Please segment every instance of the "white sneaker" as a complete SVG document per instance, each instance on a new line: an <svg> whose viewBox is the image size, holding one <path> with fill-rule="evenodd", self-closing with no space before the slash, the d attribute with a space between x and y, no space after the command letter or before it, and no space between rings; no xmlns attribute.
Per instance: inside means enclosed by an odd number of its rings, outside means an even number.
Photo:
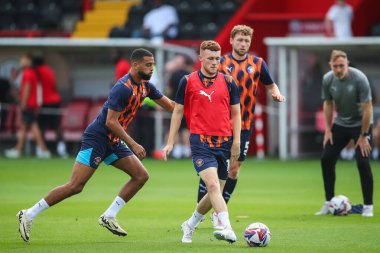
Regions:
<svg viewBox="0 0 380 253"><path fill-rule="evenodd" d="M374 216L373 209L373 205L364 205L363 207L362 216L367 217L372 217Z"/></svg>
<svg viewBox="0 0 380 253"><path fill-rule="evenodd" d="M320 211L315 213L315 215L319 216L323 215L327 215L329 213L328 204L329 206L329 201L326 201L321 208Z"/></svg>
<svg viewBox="0 0 380 253"><path fill-rule="evenodd" d="M213 232L214 237L219 240L224 240L230 243L233 243L237 241L237 238L233 230L231 229L226 229L228 228L221 230L217 230Z"/></svg>
<svg viewBox="0 0 380 253"><path fill-rule="evenodd" d="M32 220L28 219L26 216L26 210L22 210L18 212L16 216L18 218L19 222L19 232L22 238L25 242L29 242L30 237L29 236L30 231L32 223Z"/></svg>
<svg viewBox="0 0 380 253"><path fill-rule="evenodd" d="M47 159L51 158L51 154L50 151L46 150L48 151L44 151L40 150L41 151L37 152L37 158L43 159Z"/></svg>
<svg viewBox="0 0 380 253"><path fill-rule="evenodd" d="M181 229L183 233L182 242L183 243L192 243L192 236L195 230L196 229L192 229L188 224L188 222L187 220L181 225Z"/></svg>
<svg viewBox="0 0 380 253"><path fill-rule="evenodd" d="M223 227L222 223L218 217L217 213L215 211L213 212L212 212L210 216L213 223L213 228L216 229L222 230L224 229L224 225Z"/></svg>
<svg viewBox="0 0 380 253"><path fill-rule="evenodd" d="M98 221L100 225L106 228L111 232L116 235L121 236L126 236L127 234L127 232L120 227L115 217L106 217L103 215L101 216L100 216Z"/></svg>
<svg viewBox="0 0 380 253"><path fill-rule="evenodd" d="M69 157L68 156L66 149L66 146L65 142L61 141L59 143L58 141L57 148L57 153L60 157L65 158Z"/></svg>
<svg viewBox="0 0 380 253"><path fill-rule="evenodd" d="M17 149L13 148L11 149L9 149L5 150L5 157L13 159L16 159L20 157L20 153Z"/></svg>

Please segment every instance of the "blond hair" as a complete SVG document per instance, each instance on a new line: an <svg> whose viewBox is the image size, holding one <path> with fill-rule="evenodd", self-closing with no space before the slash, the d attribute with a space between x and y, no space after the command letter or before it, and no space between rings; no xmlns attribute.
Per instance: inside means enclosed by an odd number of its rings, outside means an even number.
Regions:
<svg viewBox="0 0 380 253"><path fill-rule="evenodd" d="M220 51L221 49L220 45L215 41L211 40L206 40L208 41L203 41L200 46L200 51L210 50L211 51Z"/></svg>
<svg viewBox="0 0 380 253"><path fill-rule="evenodd" d="M332 62L336 60L340 57L343 57L344 59L348 59L347 55L344 51L338 50L334 50L331 52L330 61L331 62Z"/></svg>
<svg viewBox="0 0 380 253"><path fill-rule="evenodd" d="M254 29L248 26L244 25L235 25L231 31L231 38L233 39L236 35L236 34L240 33L245 36L250 36L251 38L253 37Z"/></svg>

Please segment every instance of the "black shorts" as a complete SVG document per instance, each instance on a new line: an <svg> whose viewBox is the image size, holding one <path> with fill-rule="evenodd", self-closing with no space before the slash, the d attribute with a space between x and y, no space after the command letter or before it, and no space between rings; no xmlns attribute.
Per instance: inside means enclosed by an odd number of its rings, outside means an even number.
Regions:
<svg viewBox="0 0 380 253"><path fill-rule="evenodd" d="M241 143L240 148L240 155L238 159L238 161L239 161L243 162L245 159L247 155L248 149L249 149L250 137L252 133L252 129L250 130L243 130L241 131L240 142Z"/></svg>
<svg viewBox="0 0 380 253"><path fill-rule="evenodd" d="M29 125L35 122L37 122L38 116L38 110L33 108L22 109L22 122L25 124Z"/></svg>
<svg viewBox="0 0 380 253"><path fill-rule="evenodd" d="M60 129L61 118L61 114L60 107L61 107L60 102L56 104L44 105L39 115L38 120L39 125L41 129L52 129L56 130Z"/></svg>

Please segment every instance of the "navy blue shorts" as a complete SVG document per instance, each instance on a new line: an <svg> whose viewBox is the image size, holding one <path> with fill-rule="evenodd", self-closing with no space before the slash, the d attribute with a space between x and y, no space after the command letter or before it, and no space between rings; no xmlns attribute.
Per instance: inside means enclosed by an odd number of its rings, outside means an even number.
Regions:
<svg viewBox="0 0 380 253"><path fill-rule="evenodd" d="M81 148L77 156L76 161L83 164L91 167L95 169L99 166L102 161L106 164L109 165L122 158L127 157L133 155L133 153L123 141L119 141L115 143L110 143L109 138L105 135L98 134L94 131L92 131L87 128L82 138Z"/></svg>
<svg viewBox="0 0 380 253"><path fill-rule="evenodd" d="M224 180L228 179L229 164L231 152L232 138L228 137L226 140L218 141L218 137L209 137L209 141L207 141L207 137L201 137L201 135L191 134L190 139L190 143L194 167L198 174L202 171L208 168L213 167L217 168L218 176L219 179Z"/></svg>
<svg viewBox="0 0 380 253"><path fill-rule="evenodd" d="M240 151L240 155L238 159L238 161L244 161L247 155L248 149L249 149L250 137L252 133L252 130L243 130L241 131L240 144L241 142Z"/></svg>

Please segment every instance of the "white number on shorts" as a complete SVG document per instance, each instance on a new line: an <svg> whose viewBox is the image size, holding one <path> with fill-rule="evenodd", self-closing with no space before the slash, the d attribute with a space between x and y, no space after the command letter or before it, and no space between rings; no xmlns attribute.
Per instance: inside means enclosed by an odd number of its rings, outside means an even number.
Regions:
<svg viewBox="0 0 380 253"><path fill-rule="evenodd" d="M244 153L243 151L244 156L246 156L249 148L249 141L247 141L245 142Z"/></svg>

